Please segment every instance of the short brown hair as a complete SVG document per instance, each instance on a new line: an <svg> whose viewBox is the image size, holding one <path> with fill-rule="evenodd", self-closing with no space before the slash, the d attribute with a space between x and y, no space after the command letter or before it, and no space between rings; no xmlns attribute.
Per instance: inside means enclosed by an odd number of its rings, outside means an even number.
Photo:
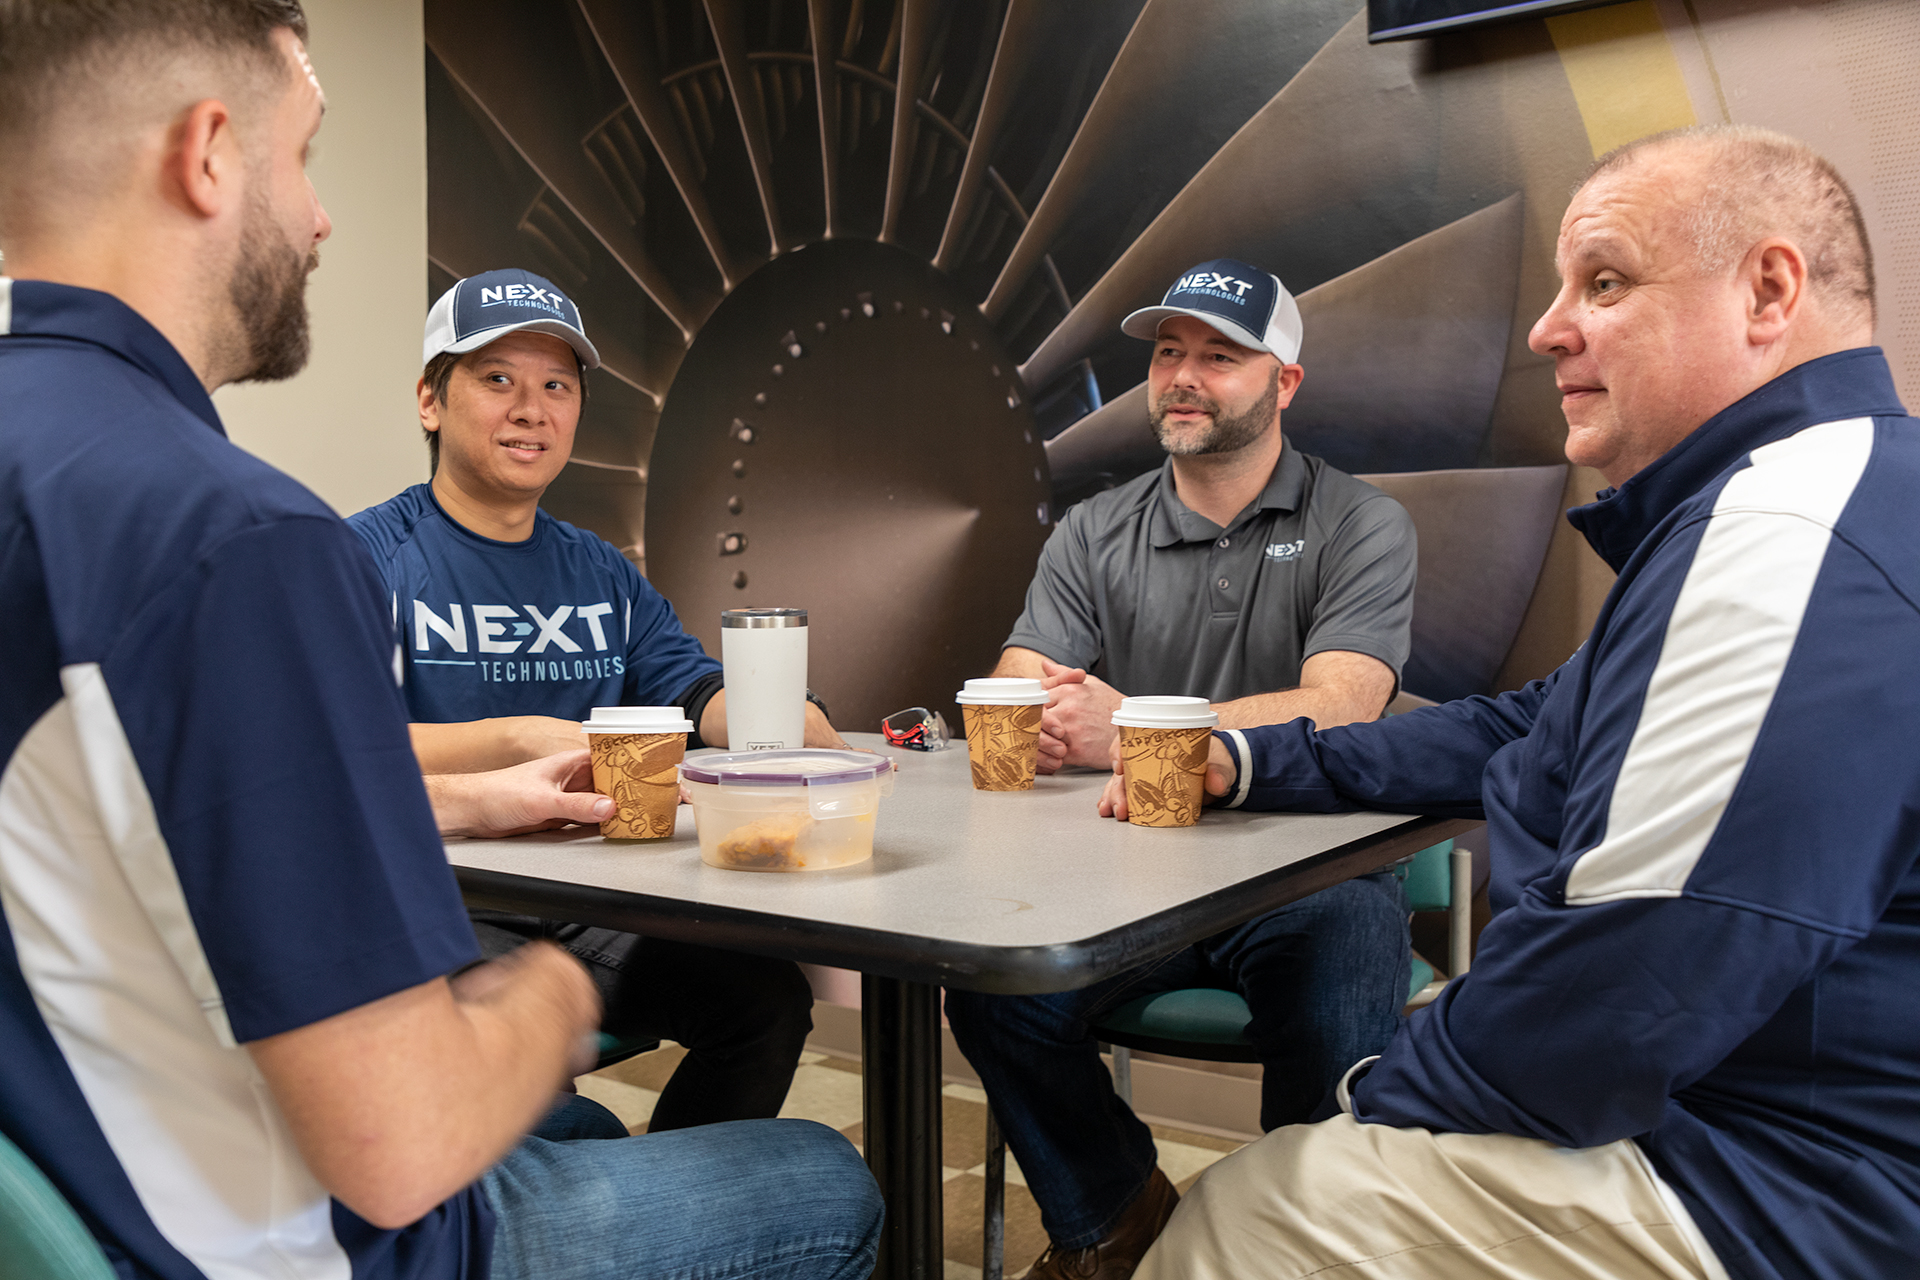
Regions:
<svg viewBox="0 0 1920 1280"><path fill-rule="evenodd" d="M0 168L0 233L12 219L10 206L42 189L46 178L35 170L36 162L68 152L75 139L50 139L44 133L61 110L90 99L124 80L131 66L158 65L168 56L184 52L234 56L265 84L276 84L285 74L282 57L274 45L274 32L287 28L304 43L309 28L299 0L0 0L0 154L8 158Z"/></svg>
<svg viewBox="0 0 1920 1280"><path fill-rule="evenodd" d="M1690 147L1701 153L1702 192L1698 202L1686 210L1687 227L1700 268L1711 275L1731 271L1757 242L1776 233L1794 241L1807 256L1810 287L1838 313L1872 322L1876 315L1874 270L1870 242L1857 199L1834 165L1798 139L1770 130L1744 125L1702 125L1656 133L1614 149L1596 161L1581 185L1622 166L1642 152L1667 146Z"/></svg>

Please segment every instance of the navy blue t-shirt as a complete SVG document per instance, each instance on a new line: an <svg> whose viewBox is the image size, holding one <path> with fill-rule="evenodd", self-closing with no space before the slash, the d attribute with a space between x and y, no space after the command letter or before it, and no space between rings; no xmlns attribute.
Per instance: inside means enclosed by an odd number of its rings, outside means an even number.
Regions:
<svg viewBox="0 0 1920 1280"><path fill-rule="evenodd" d="M335 1202L304 1163L287 1124L244 1047L440 977L478 956L408 740L383 590L355 539L315 495L226 440L208 394L168 340L118 299L92 290L0 278L0 812L0 1126L77 1208L123 1280L202 1280L209 1275L282 1275L344 1280L473 1280L487 1275L493 1216L483 1195L469 1186L402 1231L378 1230Z"/></svg>
<svg viewBox="0 0 1920 1280"><path fill-rule="evenodd" d="M687 705L694 686L718 676L721 668L681 626L671 606L618 550L603 540L539 510L532 535L523 542L503 542L476 535L445 514L425 483L349 518L347 523L368 547L386 584L402 659L402 682L409 713L415 722L448 723L511 715L541 715L583 720L595 705Z"/></svg>

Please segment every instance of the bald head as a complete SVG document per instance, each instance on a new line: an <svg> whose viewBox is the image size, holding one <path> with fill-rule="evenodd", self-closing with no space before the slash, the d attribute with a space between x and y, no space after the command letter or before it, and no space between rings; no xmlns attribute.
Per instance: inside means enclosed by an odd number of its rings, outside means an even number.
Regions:
<svg viewBox="0 0 1920 1280"><path fill-rule="evenodd" d="M1533 351L1552 357L1568 426L1567 457L1621 485L1715 415L1799 364L1872 342L1873 285L1867 241L1854 198L1830 165L1794 139L1752 129L1715 127L1658 135L1605 156L1574 194L1563 219L1555 253L1561 289L1528 336Z"/></svg>
<svg viewBox="0 0 1920 1280"><path fill-rule="evenodd" d="M215 96L244 111L236 122L245 128L262 113L255 109L284 92L286 65L275 34L285 28L304 41L307 21L298 0L0 0L0 251L80 215L88 205L112 198L134 175L137 150L196 101Z"/></svg>
<svg viewBox="0 0 1920 1280"><path fill-rule="evenodd" d="M1871 248L1857 199L1833 165L1803 142L1773 131L1744 125L1705 125L1655 134L1618 147L1596 161L1580 188L1625 168L1648 161L1676 161L1692 188L1677 215L1702 273L1719 276L1737 269L1753 247L1771 236L1793 241L1806 257L1809 288L1838 325L1874 324L1875 286Z"/></svg>

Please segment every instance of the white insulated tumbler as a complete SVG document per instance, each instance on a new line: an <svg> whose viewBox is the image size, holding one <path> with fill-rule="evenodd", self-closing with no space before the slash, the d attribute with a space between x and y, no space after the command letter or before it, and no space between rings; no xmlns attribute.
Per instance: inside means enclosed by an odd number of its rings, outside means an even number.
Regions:
<svg viewBox="0 0 1920 1280"><path fill-rule="evenodd" d="M807 610L790 608L753 608L722 611L721 643L725 685L728 748L732 751L795 749L803 747L807 681Z"/></svg>

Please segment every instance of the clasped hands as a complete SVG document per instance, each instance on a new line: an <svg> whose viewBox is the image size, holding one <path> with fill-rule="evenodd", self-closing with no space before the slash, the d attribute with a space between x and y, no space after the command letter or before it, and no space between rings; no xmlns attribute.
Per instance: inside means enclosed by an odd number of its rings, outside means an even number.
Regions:
<svg viewBox="0 0 1920 1280"><path fill-rule="evenodd" d="M1125 821L1127 808L1118 730L1110 720L1118 709L1124 695L1102 680L1079 668L1067 667L1043 656L1041 684L1051 700L1043 713L1038 748L1037 772L1048 775L1067 765L1111 768L1114 776L1107 781L1098 805L1099 815ZM1230 751L1216 738L1211 741L1204 789L1209 798L1227 795L1235 783L1237 773Z"/></svg>

